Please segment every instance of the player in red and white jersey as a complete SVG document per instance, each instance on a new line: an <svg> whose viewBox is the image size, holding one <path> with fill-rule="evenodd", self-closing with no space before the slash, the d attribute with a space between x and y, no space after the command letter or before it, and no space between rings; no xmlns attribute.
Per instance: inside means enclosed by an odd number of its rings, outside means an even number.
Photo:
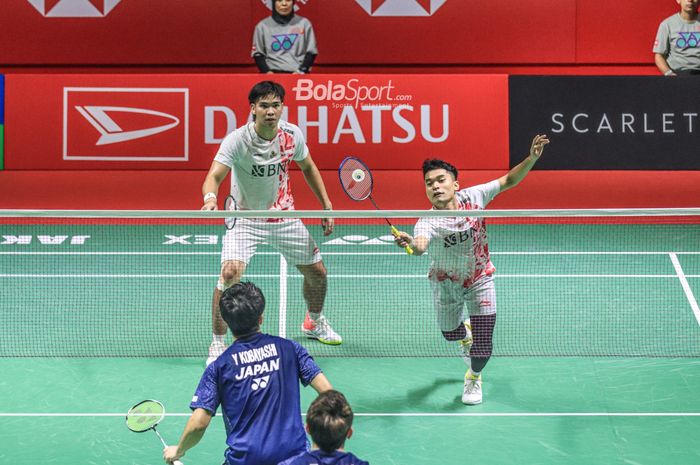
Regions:
<svg viewBox="0 0 700 465"><path fill-rule="evenodd" d="M399 231L395 242L401 247L412 246L415 257L428 252L431 258L430 270L428 275L433 293L438 324L444 338L449 341L459 341L465 361L469 367L465 376L462 402L470 405L482 403L482 389L481 372L491 356L493 344L493 334L496 318L496 297L493 276L495 269L490 259L484 217L451 217L447 218L420 218L414 229L414 236ZM458 171L454 166L442 160L430 159L423 163L423 172L427 196L435 210L482 210L497 195L517 185L528 173L542 154L544 146L550 142L545 135L537 135L532 142L528 157L502 177L487 183L459 190Z"/></svg>
<svg viewBox="0 0 700 465"><path fill-rule="evenodd" d="M299 166L307 183L325 210L332 209L321 175L311 157L302 132L297 126L281 120L285 90L280 84L270 81L262 81L255 85L249 93L250 107L254 120L230 133L222 142L203 184L204 205L201 210L217 210L217 190L231 171L231 194L240 210L294 210L289 176L292 160ZM212 310L213 340L209 350L208 365L226 350L225 339L227 327L220 315L218 304L222 293L240 280L258 245L267 244L278 250L290 264L295 265L303 275L303 292L308 308L302 331L306 336L327 344L340 344L343 340L332 328L322 313L326 290L326 270L317 245L300 219L279 220L265 219L258 220L240 218L224 237L221 259L221 274L214 292ZM333 219L325 219L322 223L325 236L333 231Z"/></svg>

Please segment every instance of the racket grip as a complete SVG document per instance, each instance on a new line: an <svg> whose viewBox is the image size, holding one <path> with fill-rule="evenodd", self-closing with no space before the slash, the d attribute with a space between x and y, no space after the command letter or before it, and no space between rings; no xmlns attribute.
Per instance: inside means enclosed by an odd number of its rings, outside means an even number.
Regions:
<svg viewBox="0 0 700 465"><path fill-rule="evenodd" d="M392 224L391 226L391 230L392 234L396 237L399 237L399 232ZM404 249L408 255L412 255L413 253L413 251L411 247L409 246L405 246Z"/></svg>

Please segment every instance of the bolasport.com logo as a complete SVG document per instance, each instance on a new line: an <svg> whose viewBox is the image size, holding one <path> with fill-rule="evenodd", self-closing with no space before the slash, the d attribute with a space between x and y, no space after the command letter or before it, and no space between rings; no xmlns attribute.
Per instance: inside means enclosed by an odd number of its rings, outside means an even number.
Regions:
<svg viewBox="0 0 700 465"><path fill-rule="evenodd" d="M95 18L107 16L122 0L27 0L42 16L52 18Z"/></svg>
<svg viewBox="0 0 700 465"><path fill-rule="evenodd" d="M328 102L334 108L339 108L347 106L351 106L355 108L374 106L395 106L409 104L412 100L412 96L398 93L390 78L384 85L364 85L355 77L343 82L338 82L331 80L324 82L316 82L311 79L298 79L295 86L291 89L295 92L295 99L299 102L307 101Z"/></svg>

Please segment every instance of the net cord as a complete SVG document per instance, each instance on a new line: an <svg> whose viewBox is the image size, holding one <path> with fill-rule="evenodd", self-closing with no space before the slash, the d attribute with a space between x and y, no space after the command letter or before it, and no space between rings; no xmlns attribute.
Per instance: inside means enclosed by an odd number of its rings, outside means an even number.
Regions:
<svg viewBox="0 0 700 465"><path fill-rule="evenodd" d="M211 219L235 217L256 218L388 218L471 217L587 217L666 216L700 216L700 208L631 208L629 209L522 209L484 210L328 210L248 210L228 211L220 210L212 211L190 210L47 210L25 209L0 209L0 218L150 218L186 218Z"/></svg>

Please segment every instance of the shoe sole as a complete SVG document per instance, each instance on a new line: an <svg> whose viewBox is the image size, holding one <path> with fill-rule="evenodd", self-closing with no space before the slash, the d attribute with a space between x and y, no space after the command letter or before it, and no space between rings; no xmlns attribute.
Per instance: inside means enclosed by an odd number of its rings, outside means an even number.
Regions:
<svg viewBox="0 0 700 465"><path fill-rule="evenodd" d="M482 400L480 400L476 402L469 402L462 399L462 403L465 405L478 405L482 403Z"/></svg>
<svg viewBox="0 0 700 465"><path fill-rule="evenodd" d="M302 332L307 338L316 340L324 344L329 345L339 345L343 342L341 341L331 341L323 339L322 339L311 333L306 330L302 327Z"/></svg>

